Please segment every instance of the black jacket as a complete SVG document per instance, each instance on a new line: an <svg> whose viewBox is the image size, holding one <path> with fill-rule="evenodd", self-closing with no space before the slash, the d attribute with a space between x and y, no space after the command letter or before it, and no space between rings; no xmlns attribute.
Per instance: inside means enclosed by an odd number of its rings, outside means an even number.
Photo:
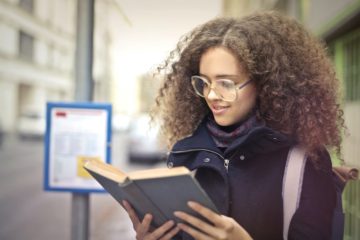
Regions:
<svg viewBox="0 0 360 240"><path fill-rule="evenodd" d="M244 227L254 239L275 240L282 239L283 229L283 212L282 193L283 175L288 152L294 142L282 134L264 126L255 127L245 135L239 138L224 152L217 148L203 122L193 135L176 143L172 150L168 159L168 166L185 166L191 170L196 170L196 178L215 204L220 212L235 219L238 223ZM319 240L331 238L331 222L336 200L336 196L331 173L331 162L327 151L322 151L321 156L323 164L315 168L312 162L308 160L306 164L303 182L303 189L301 194L300 205L291 222L289 232L289 239Z"/></svg>

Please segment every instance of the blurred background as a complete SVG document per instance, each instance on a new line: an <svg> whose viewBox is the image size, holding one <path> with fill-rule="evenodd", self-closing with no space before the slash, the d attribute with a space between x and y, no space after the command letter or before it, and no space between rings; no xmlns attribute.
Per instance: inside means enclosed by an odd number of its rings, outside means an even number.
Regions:
<svg viewBox="0 0 360 240"><path fill-rule="evenodd" d="M165 147L158 143L156 126L147 132L147 141L141 141L148 121L147 114L153 102L159 85L152 78L152 73L175 46L180 37L199 24L218 16L240 17L258 10L277 10L296 18L326 43L342 86L342 102L349 135L344 137L343 145L345 162L351 166L360 167L360 0L151 0L95 0L93 66L92 77L94 84L93 101L112 103L113 109L112 127L113 133L112 160L115 165L127 170L164 166ZM76 23L79 10L77 2L86 0L0 0L0 239L70 239L71 199L70 193L52 193L42 191L43 178L45 115L46 101L74 101L75 87ZM125 213L108 194L91 194L90 239L134 239L132 227ZM348 184L343 197L346 214L345 239L360 239L360 189L359 180Z"/></svg>

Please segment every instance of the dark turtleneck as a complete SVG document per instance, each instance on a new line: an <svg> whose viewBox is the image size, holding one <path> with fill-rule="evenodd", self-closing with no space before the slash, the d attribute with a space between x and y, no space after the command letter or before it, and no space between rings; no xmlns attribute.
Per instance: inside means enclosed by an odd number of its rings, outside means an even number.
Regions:
<svg viewBox="0 0 360 240"><path fill-rule="evenodd" d="M207 125L206 123L207 128L218 148L222 150L223 151L229 146L230 146L233 141L239 137L246 134L250 129L257 125L259 125L259 121L257 119L256 114L251 114L245 119L244 120L229 126L221 126L217 124L212 115L209 116L207 120Z"/></svg>

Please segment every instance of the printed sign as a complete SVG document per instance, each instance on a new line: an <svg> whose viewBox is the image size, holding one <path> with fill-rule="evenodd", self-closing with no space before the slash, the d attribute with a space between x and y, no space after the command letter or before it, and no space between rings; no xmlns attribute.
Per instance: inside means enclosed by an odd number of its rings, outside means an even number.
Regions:
<svg viewBox="0 0 360 240"><path fill-rule="evenodd" d="M103 191L101 186L93 179L83 167L84 162L88 159L96 159L110 163L111 129L111 104L87 103L47 103L47 111L45 145L45 163L44 186L45 190L52 191L92 192Z"/></svg>

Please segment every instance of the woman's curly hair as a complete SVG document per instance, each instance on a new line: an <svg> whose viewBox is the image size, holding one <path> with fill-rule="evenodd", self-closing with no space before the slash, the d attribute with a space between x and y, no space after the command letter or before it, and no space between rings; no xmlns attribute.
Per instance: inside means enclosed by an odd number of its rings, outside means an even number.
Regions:
<svg viewBox="0 0 360 240"><path fill-rule="evenodd" d="M310 34L296 21L275 12L265 12L250 15L240 19L230 18L219 18L208 22L198 27L182 38L163 65L158 68L158 73L165 76L163 85L156 100L156 105L152 112L152 116L161 119L161 128L167 139L170 147L178 140L192 134L192 133L209 110L204 100L196 95L191 85L191 76L199 74L199 64L202 54L209 49L220 46L230 49L238 58L254 81L257 89L257 116L268 126L290 136L306 147L309 153L313 153L324 147L335 149L340 156L341 131L344 126L343 113L338 102L338 82L332 65L327 55L324 44Z"/></svg>

